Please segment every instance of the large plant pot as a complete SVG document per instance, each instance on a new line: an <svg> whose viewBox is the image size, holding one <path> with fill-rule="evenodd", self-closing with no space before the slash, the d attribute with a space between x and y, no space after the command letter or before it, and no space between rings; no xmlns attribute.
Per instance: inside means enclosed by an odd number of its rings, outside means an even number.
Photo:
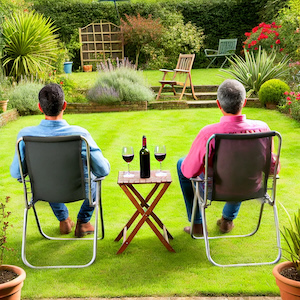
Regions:
<svg viewBox="0 0 300 300"><path fill-rule="evenodd" d="M300 298L300 282L298 281L292 280L285 277L280 274L281 271L288 268L293 266L293 262L282 262L274 267L273 270L273 274L276 278L276 282L280 290L280 293L282 300L299 300Z"/></svg>
<svg viewBox="0 0 300 300"><path fill-rule="evenodd" d="M0 103L0 107L4 113L7 109L7 105L9 100L1 100Z"/></svg>
<svg viewBox="0 0 300 300"><path fill-rule="evenodd" d="M65 62L64 65L64 72L68 74L68 73L72 73L72 66L73 62Z"/></svg>

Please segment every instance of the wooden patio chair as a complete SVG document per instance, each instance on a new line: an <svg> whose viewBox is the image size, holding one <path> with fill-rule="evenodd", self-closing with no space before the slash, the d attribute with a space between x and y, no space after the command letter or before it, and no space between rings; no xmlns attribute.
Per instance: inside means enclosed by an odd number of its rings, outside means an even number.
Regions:
<svg viewBox="0 0 300 300"><path fill-rule="evenodd" d="M235 54L237 42L237 39L220 39L219 41L219 45L218 50L206 49L204 50L205 54L205 56L212 60L211 61L207 67L208 69L214 61L219 57L225 57L225 59L222 64L221 67L222 68L225 64L229 56Z"/></svg>
<svg viewBox="0 0 300 300"><path fill-rule="evenodd" d="M172 88L173 93L176 97L176 91L174 87L175 86L183 86L182 91L180 95L179 100L181 100L188 85L188 80L189 82L189 86L191 87L192 93L194 99L197 100L197 98L194 91L194 87L192 83L191 75L191 71L195 56L195 54L180 54L179 57L176 68L173 70L160 69L164 74L162 80L159 81L161 84L156 100L158 100L165 85L170 85ZM171 80L166 80L166 75L169 73L173 73L173 76ZM184 74L184 80L180 80L183 79L178 77L183 74Z"/></svg>

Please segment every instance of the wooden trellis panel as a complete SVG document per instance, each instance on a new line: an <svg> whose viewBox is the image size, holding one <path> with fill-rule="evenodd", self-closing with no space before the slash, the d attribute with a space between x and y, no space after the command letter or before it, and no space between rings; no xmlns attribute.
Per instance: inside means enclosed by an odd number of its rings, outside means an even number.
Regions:
<svg viewBox="0 0 300 300"><path fill-rule="evenodd" d="M81 45L81 67L85 65L98 63L109 58L112 59L116 59L117 57L120 59L124 59L124 47L121 38L121 34L120 27L110 22L104 23L101 20L100 23L92 23L82 28L79 28L79 37Z"/></svg>

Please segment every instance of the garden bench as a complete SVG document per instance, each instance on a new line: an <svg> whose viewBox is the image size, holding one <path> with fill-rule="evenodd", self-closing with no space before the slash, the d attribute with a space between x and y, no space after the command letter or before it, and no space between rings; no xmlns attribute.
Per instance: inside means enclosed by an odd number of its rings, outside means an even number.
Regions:
<svg viewBox="0 0 300 300"><path fill-rule="evenodd" d="M221 67L222 68L225 64L229 56L235 54L237 42L237 39L220 39L219 41L219 45L218 50L206 49L204 50L205 54L205 56L212 60L211 61L207 67L208 69L214 61L219 57L225 57L225 59L222 64Z"/></svg>

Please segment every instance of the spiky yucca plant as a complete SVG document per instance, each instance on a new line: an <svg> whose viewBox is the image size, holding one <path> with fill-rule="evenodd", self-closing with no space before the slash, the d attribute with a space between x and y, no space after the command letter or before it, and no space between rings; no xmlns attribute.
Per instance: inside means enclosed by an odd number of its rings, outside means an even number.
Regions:
<svg viewBox="0 0 300 300"><path fill-rule="evenodd" d="M13 13L3 24L4 51L3 64L8 74L14 76L19 79L21 75L24 75L40 73L51 67L51 65L56 58L58 46L57 40L56 29L51 20L33 11L31 12L26 12L22 11Z"/></svg>
<svg viewBox="0 0 300 300"><path fill-rule="evenodd" d="M285 75L288 70L287 66L288 62L288 56L284 56L281 61L277 63L275 62L276 56L275 51L270 54L263 50L259 46L259 48L255 55L254 52L245 52L245 59L240 56L236 55L228 59L231 65L231 68L226 70L222 68L222 71L227 73L233 76L237 80L241 82L245 87L248 92L248 95L253 93L257 96L260 88L263 83L270 79L276 78L280 78Z"/></svg>
<svg viewBox="0 0 300 300"><path fill-rule="evenodd" d="M288 247L289 248L284 250L290 255L290 257L289 261L293 262L295 267L296 268L298 273L300 274L300 209L298 209L298 213L295 213L293 222L289 215L290 226L289 228L284 226L282 231L281 232L282 235L288 246Z"/></svg>

